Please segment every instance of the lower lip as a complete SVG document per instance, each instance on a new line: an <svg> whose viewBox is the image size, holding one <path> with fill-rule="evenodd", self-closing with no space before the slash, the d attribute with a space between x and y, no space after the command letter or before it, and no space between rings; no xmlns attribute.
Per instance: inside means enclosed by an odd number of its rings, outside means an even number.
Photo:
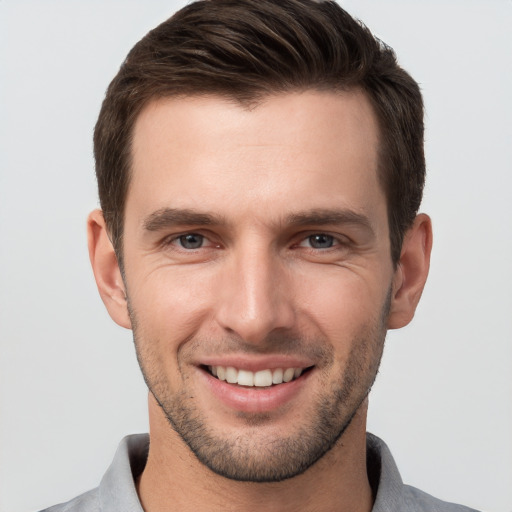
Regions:
<svg viewBox="0 0 512 512"><path fill-rule="evenodd" d="M228 407L241 412L258 413L269 412L285 405L298 395L301 389L313 371L312 369L290 382L272 386L268 388L248 387L244 387L222 381L201 369L200 372L205 380L206 384L215 397Z"/></svg>

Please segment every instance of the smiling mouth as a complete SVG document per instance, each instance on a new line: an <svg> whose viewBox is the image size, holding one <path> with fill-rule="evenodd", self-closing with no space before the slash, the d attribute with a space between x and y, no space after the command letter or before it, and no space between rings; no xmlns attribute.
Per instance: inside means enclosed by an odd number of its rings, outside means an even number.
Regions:
<svg viewBox="0 0 512 512"><path fill-rule="evenodd" d="M235 384L239 386L250 387L268 388L277 385L290 382L298 378L306 372L311 370L314 367L298 368L286 368L266 369L254 372L247 370L239 369L227 366L214 365L216 366L203 366L204 369L214 377L230 384Z"/></svg>

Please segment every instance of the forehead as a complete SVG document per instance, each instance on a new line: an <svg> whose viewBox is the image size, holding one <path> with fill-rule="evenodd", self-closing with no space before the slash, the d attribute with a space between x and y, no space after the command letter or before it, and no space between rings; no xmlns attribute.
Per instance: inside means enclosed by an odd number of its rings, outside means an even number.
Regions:
<svg viewBox="0 0 512 512"><path fill-rule="evenodd" d="M308 91L269 96L252 108L215 96L159 99L148 104L138 118L134 128L132 174L127 200L127 213L132 206L145 216L155 209L168 207L220 210L227 216L241 214L255 205L273 215L280 215L279 206L292 208L349 207L355 210L370 210L384 200L377 174L378 127L372 106L360 90L340 93Z"/></svg>

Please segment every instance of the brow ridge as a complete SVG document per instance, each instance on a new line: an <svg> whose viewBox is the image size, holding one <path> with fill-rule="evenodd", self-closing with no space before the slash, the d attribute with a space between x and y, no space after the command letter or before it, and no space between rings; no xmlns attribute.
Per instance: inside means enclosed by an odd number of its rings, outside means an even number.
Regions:
<svg viewBox="0 0 512 512"><path fill-rule="evenodd" d="M350 224L359 225L373 231L372 224L367 216L349 209L315 209L303 212L299 212L293 213L287 216L287 224L294 226L341 224Z"/></svg>
<svg viewBox="0 0 512 512"><path fill-rule="evenodd" d="M225 217L206 212L199 212L192 209L171 208L165 207L152 213L145 218L143 222L143 226L145 230L152 232L180 225L208 226L217 225L227 225ZM348 224L359 225L373 232L371 223L367 216L349 209L325 209L319 208L310 210L294 212L286 216L282 224L294 227L310 225L318 226L344 224Z"/></svg>
<svg viewBox="0 0 512 512"><path fill-rule="evenodd" d="M144 219L143 224L144 229L148 231L155 231L179 225L217 225L226 223L223 218L213 214L195 211L191 209L169 208L165 207L153 212Z"/></svg>

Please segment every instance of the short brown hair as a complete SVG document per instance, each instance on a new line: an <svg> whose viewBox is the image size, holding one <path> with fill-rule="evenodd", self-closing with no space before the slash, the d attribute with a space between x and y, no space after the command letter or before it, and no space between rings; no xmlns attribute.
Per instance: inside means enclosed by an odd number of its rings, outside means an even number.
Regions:
<svg viewBox="0 0 512 512"><path fill-rule="evenodd" d="M353 18L333 1L295 0L201 0L185 7L149 33L133 47L107 90L95 129L94 148L100 202L121 267L124 208L130 179L132 131L137 116L150 100L163 97L214 94L231 98L245 104L257 101L266 95L307 89L339 91L358 88L365 92L373 105L380 126L379 176L387 198L392 260L395 264L399 260L404 234L413 222L421 201L425 176L423 141L423 104L418 84L398 64L393 50L375 38L363 24Z"/></svg>

